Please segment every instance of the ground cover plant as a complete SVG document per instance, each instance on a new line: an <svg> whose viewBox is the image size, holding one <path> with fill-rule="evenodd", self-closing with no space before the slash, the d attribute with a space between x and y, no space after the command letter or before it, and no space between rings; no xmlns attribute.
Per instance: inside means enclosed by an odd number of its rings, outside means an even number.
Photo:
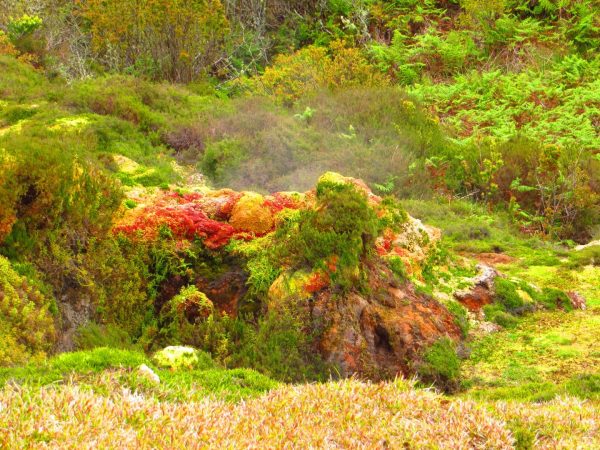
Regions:
<svg viewBox="0 0 600 450"><path fill-rule="evenodd" d="M88 1L66 0L0 0L0 448L307 447L324 448L595 448L599 446L600 356L598 350L600 298L600 8L593 0L300 0Z"/></svg>

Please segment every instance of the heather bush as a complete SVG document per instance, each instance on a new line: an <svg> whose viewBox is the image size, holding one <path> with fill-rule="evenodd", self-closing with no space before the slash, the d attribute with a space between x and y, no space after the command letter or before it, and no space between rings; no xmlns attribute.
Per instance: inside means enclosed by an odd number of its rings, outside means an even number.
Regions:
<svg viewBox="0 0 600 450"><path fill-rule="evenodd" d="M422 360L416 367L418 375L423 383L433 384L437 387L447 392L452 392L458 390L460 379L460 366L461 364L456 352L455 343L446 337L437 341L429 347L423 353Z"/></svg>
<svg viewBox="0 0 600 450"><path fill-rule="evenodd" d="M266 69L264 74L257 80L251 79L246 82L252 91L274 97L278 102L290 106L304 94L322 88L336 89L360 86L365 87L382 86L388 84L388 79L373 67L369 62L360 49L349 46L343 41L334 41L328 47L308 46L290 55L279 55L271 66Z"/></svg>
<svg viewBox="0 0 600 450"><path fill-rule="evenodd" d="M52 311L56 312L56 305L54 299L43 294L24 277L16 273L11 264L6 258L0 256L0 340L2 344L0 351L0 366L21 364L27 362L30 358L39 359L45 357L52 349L56 338L55 321Z"/></svg>

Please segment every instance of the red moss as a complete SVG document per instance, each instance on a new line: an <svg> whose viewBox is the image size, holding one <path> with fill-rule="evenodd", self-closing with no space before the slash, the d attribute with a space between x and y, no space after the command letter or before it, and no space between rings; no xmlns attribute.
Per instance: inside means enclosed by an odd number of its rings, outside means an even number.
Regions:
<svg viewBox="0 0 600 450"><path fill-rule="evenodd" d="M307 292L311 294L315 293L329 286L331 281L329 275L322 271L317 271L312 274L307 282L304 287Z"/></svg>
<svg viewBox="0 0 600 450"><path fill-rule="evenodd" d="M298 199L284 193L275 193L264 200L264 206L266 206L274 213L280 212L285 209L300 209L303 203Z"/></svg>
<svg viewBox="0 0 600 450"><path fill-rule="evenodd" d="M386 229L383 235L377 239L376 244L376 250L380 256L386 255L391 251L393 246L393 242L395 238L393 231L389 229Z"/></svg>
<svg viewBox="0 0 600 450"><path fill-rule="evenodd" d="M208 248L217 249L227 244L236 233L233 227L228 223L210 219L199 202L204 197L200 194L181 194L170 192L162 195L153 204L132 212L128 223L119 225L114 228L114 233L122 233L129 236L137 236L151 240L157 238L162 227L168 227L174 238L187 240L202 239Z"/></svg>

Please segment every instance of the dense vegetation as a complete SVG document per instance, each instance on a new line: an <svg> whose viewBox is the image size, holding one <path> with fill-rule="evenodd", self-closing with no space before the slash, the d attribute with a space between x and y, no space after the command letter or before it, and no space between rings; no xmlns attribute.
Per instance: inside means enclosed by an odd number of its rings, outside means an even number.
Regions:
<svg viewBox="0 0 600 450"><path fill-rule="evenodd" d="M75 417L87 406L97 412L101 430L126 423L140 433L130 446L188 445L180 427L197 419L216 430L208 410L239 417L231 430L201 437L207 445L230 446L239 430L249 430L241 415L263 422L264 412L305 419L304 428L319 423L313 441L293 436L298 446L327 445L332 426L337 446L357 445L361 435L374 445L434 445L445 428L440 417L448 407L445 398L416 388L430 385L465 398L450 400L465 429L447 437L447 446L597 446L600 357L597 350L600 271L600 8L594 0L143 0L0 0L0 386L0 447L31 446L41 442L81 447L73 437L90 430L72 421L61 431L38 408L42 399L50 399L57 418L64 404ZM450 318L456 333L424 343L406 367L417 384L398 381L379 385L345 381L295 387L283 384L341 378L343 367L322 357L327 323L349 314L340 305L335 318L322 315L323 303L352 306L350 298L380 299L386 285L409 294L401 303L434 300ZM400 424L374 434L370 414L352 434L343 435L356 411L349 404L373 407L379 397L384 415L407 414L397 403L411 400L438 422L423 421L413 436ZM504 274L495 279L492 296L478 313L468 310L453 294L473 284L477 262L488 263ZM168 368L150 356L167 345L199 348L199 363ZM391 319L374 315L377 349L389 352L395 337L379 325ZM274 446L280 445L283 424L266 423L263 430ZM412 216L441 230L441 240L414 224ZM165 424L180 434L168 442L155 431ZM167 410L183 406L179 424L167 419ZM541 409L497 400L544 401ZM398 247L401 235L413 226L418 236ZM576 426L559 413L567 408L583 423ZM139 370L141 364L161 379L157 386ZM573 310L574 299L585 298L587 311ZM320 418L343 410L344 420ZM119 401L130 406L119 412L112 407ZM361 373L379 381L383 374ZM552 429L543 417L562 425ZM21 424L8 430L1 422ZM311 401L323 395L321 407Z"/></svg>

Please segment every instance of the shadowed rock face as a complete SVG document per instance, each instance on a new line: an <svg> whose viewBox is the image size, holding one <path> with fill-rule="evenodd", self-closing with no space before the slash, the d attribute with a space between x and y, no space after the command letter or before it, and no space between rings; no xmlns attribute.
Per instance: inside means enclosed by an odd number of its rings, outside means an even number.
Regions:
<svg viewBox="0 0 600 450"><path fill-rule="evenodd" d="M378 267L376 271L371 269L369 282L372 293L366 295L356 292L351 292L343 296L335 296L328 289L316 295L312 308L311 315L314 322L323 326L323 332L318 341L318 346L322 354L327 361L339 367L341 376L359 375L373 379L391 378L400 375L408 376L411 372L411 362L418 360L421 352L440 338L447 337L458 341L461 337L461 332L450 312L443 306L433 299L415 292L412 285L398 286L384 267Z"/></svg>
<svg viewBox="0 0 600 450"><path fill-rule="evenodd" d="M240 269L232 268L231 270L223 274L212 280L200 279L195 283L200 291L204 292L218 310L232 317L236 316L238 312L238 308L241 300L247 292L247 288L246 284L247 276L245 272Z"/></svg>

